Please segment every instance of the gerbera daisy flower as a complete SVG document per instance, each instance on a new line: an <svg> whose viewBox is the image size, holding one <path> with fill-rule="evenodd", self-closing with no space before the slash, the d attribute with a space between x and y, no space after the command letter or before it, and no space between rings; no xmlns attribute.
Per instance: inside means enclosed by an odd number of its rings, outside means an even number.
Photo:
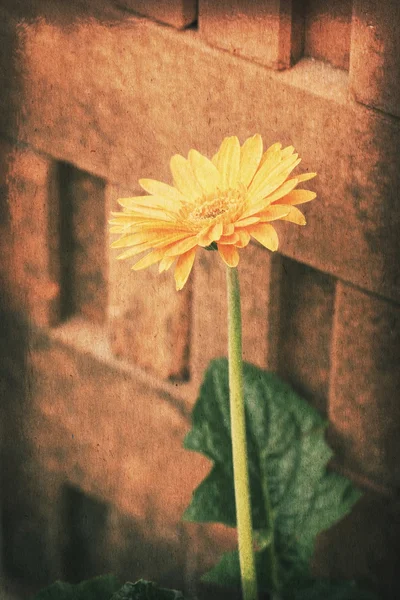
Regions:
<svg viewBox="0 0 400 600"><path fill-rule="evenodd" d="M241 147L237 136L226 137L214 157L210 160L195 150L190 150L187 159L180 155L173 155L170 166L173 177L173 186L151 179L142 179L138 182L148 195L118 199L119 204L124 208L122 212L112 213L111 232L122 236L111 245L115 248L128 248L117 257L122 260L147 252L132 268L137 271L159 262L159 272L168 270L176 260L175 272L176 288L182 289L190 274L197 249L212 247L217 249L223 261L230 267L236 267L239 261L239 249L246 247L252 237L272 252L278 249L278 236L271 222L282 219L303 226L306 222L304 216L296 206L314 199L316 194L310 190L295 189L298 184L314 177L316 173L308 173L289 178L290 174L300 161L292 145L284 148L277 142L264 151L261 136L257 134L246 140Z"/></svg>

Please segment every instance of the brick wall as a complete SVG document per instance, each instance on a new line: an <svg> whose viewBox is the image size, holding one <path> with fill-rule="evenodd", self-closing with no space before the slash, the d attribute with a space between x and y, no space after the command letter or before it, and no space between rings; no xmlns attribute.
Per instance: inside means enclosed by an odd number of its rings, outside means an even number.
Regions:
<svg viewBox="0 0 400 600"><path fill-rule="evenodd" d="M398 402L400 322L398 170L396 155L399 142L398 36L399 8L395 0L384 3L345 0L327 5L323 1L270 0L259 5L249 1L221 2L185 0L162 4L132 0L61 3L56 1L15 2L1 1L2 93L0 100L1 244L2 316L2 444L1 477L3 572L36 587L59 576L75 580L109 569L131 579L142 575L195 592L199 575L232 540L224 530L183 524L178 521L194 487L208 470L207 461L180 448L202 372L209 359L226 353L224 270L212 252L199 254L191 280L183 292L175 293L172 278L150 271L134 274L110 252L106 220L119 195L136 194L138 177L168 178L169 156L195 147L210 155L225 135L236 134L242 139L258 131L266 141L292 143L302 156L304 169L316 170L318 199L306 208L308 227L280 227L280 253L273 256L256 245L242 254L240 269L243 290L244 358L278 372L330 419L329 439L336 452L335 466L365 488L365 498L341 524L320 537L315 558L316 573L365 579L388 599L398 598L400 406Z"/></svg>

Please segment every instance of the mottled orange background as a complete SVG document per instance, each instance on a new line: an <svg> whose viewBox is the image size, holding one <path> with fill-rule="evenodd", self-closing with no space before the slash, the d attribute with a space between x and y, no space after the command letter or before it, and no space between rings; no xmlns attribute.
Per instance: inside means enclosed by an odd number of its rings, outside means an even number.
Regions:
<svg viewBox="0 0 400 600"><path fill-rule="evenodd" d="M328 439L336 454L332 467L349 476L365 490L365 496L343 522L319 537L314 564L316 574L364 579L387 600L400 598L398 579L400 550L400 401L399 163L400 67L400 5L397 1L247 0L171 0L11 1L0 1L0 239L1 265L0 342L1 402L0 509L1 515L0 598L22 597L57 577L74 581L109 570L129 580L144 576L195 594L200 575L233 540L226 530L180 523L180 517L194 489L210 468L206 460L181 448L202 373L210 358L226 354L225 271L214 253L200 253L188 286L177 294L171 274L158 275L154 270L134 274L109 248L107 218L118 197L137 194L139 176L169 181L169 157L195 148L210 156L225 136L261 134L265 143L293 144L303 159L301 169L319 172L311 186L319 198L306 207L307 227L279 226L280 250L274 255L255 245L241 252L240 273L242 285L245 359L280 373L330 420Z"/></svg>

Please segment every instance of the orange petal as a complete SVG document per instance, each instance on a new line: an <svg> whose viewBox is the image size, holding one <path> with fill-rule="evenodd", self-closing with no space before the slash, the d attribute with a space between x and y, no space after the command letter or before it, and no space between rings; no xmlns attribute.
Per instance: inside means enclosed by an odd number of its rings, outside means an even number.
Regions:
<svg viewBox="0 0 400 600"><path fill-rule="evenodd" d="M283 205L271 205L259 213L260 221L263 223L281 219L290 213L290 207Z"/></svg>
<svg viewBox="0 0 400 600"><path fill-rule="evenodd" d="M161 207L161 208L154 206L135 205L135 206L130 209L122 214L131 215L132 218L139 217L150 219L152 219L163 222L176 222L176 214L170 212Z"/></svg>
<svg viewBox="0 0 400 600"><path fill-rule="evenodd" d="M240 152L240 166L239 179L241 183L247 187L251 182L258 168L262 155L263 145L261 136L257 134L247 139L242 146Z"/></svg>
<svg viewBox="0 0 400 600"><path fill-rule="evenodd" d="M179 256L175 270L174 275L176 283L176 289L181 290L184 286L188 278L190 273L193 266L194 261L196 252L196 248L194 248Z"/></svg>
<svg viewBox="0 0 400 600"><path fill-rule="evenodd" d="M274 179L268 186L263 188L263 195L253 197L250 202L249 208L243 213L242 218L249 217L254 215L265 208L271 204L270 198L273 197L273 193L283 186L287 178L287 172L283 172L279 177ZM290 186L286 189L290 189L294 185L296 185L295 180L296 179L292 179Z"/></svg>
<svg viewBox="0 0 400 600"><path fill-rule="evenodd" d="M206 194L209 194L215 191L217 187L221 185L221 177L218 170L210 160L195 150L189 150L189 161L192 167L195 176L197 180Z"/></svg>
<svg viewBox="0 0 400 600"><path fill-rule="evenodd" d="M119 260L123 260L137 255L151 248L151 245L148 243L144 243L132 247L126 250L121 254L117 256L118 261Z"/></svg>
<svg viewBox="0 0 400 600"><path fill-rule="evenodd" d="M280 200L277 204L281 204L294 205L302 204L308 202L312 200L316 197L316 193L308 190L302 190L294 190L282 198Z"/></svg>
<svg viewBox="0 0 400 600"><path fill-rule="evenodd" d="M190 230L181 226L177 226L177 224L173 222L163 222L156 220L146 218L142 219L134 217L134 221L130 227L131 234L132 232L147 234L147 235L151 232L155 232L167 234L167 233L172 234L183 234L190 235Z"/></svg>
<svg viewBox="0 0 400 600"><path fill-rule="evenodd" d="M221 257L226 264L230 267L237 267L239 260L239 255L238 251L235 246L229 245L218 244L218 250Z"/></svg>
<svg viewBox="0 0 400 600"><path fill-rule="evenodd" d="M126 234L130 232L131 230L131 228L129 224L125 224L127 225L122 225L114 226L109 228L109 233L112 234Z"/></svg>
<svg viewBox="0 0 400 600"><path fill-rule="evenodd" d="M276 164L273 166L266 169L266 165L268 165L269 161L266 162L256 175L249 189L248 197L250 201L254 202L265 197L277 189L287 178L290 173L300 161L297 154L293 154L285 160Z"/></svg>
<svg viewBox="0 0 400 600"><path fill-rule="evenodd" d="M132 234L125 235L111 245L112 248L120 248L132 246L144 243L152 243L154 247L163 245L189 237L187 232L175 232L172 230L161 230L157 228L157 229L138 231Z"/></svg>
<svg viewBox="0 0 400 600"><path fill-rule="evenodd" d="M262 167L266 160L270 158L272 154L275 154L282 149L282 144L280 143L275 143L268 147L267 149L264 153L262 157L260 162L259 169ZM276 156L280 156L280 153L279 155Z"/></svg>
<svg viewBox="0 0 400 600"><path fill-rule="evenodd" d="M160 261L164 255L163 251L158 250L154 250L145 256L132 266L132 270L140 270L148 267Z"/></svg>
<svg viewBox="0 0 400 600"><path fill-rule="evenodd" d="M248 191L248 195L249 199L257 196L259 188L262 186L269 176L270 172L279 164L280 160L280 150L276 150L278 151L271 152L268 156L266 152L263 157L267 155L264 161L262 160L259 168L253 179Z"/></svg>
<svg viewBox="0 0 400 600"><path fill-rule="evenodd" d="M172 257L164 256L161 260L159 264L159 273L161 273L168 270L174 262L176 258L177 257Z"/></svg>
<svg viewBox="0 0 400 600"><path fill-rule="evenodd" d="M301 182L307 181L317 176L317 173L313 172L309 172L311 173L304 173L300 175L297 176L298 181Z"/></svg>
<svg viewBox="0 0 400 600"><path fill-rule="evenodd" d="M296 186L298 182L297 178L287 180L281 185L272 193L267 196L268 203L272 203L281 198L293 190Z"/></svg>
<svg viewBox="0 0 400 600"><path fill-rule="evenodd" d="M168 212L176 213L182 207L182 203L175 200L172 200L167 197L151 195L149 196L144 195L142 196L138 196L118 199L118 203L123 207L129 211L135 210L138 206L143 207L145 206L165 210L168 216Z"/></svg>
<svg viewBox="0 0 400 600"><path fill-rule="evenodd" d="M188 235L187 233L179 233L167 235L160 234L160 232L156 232L151 239L152 246L155 248L159 248L168 246L174 243L179 242L185 239L187 239Z"/></svg>
<svg viewBox="0 0 400 600"><path fill-rule="evenodd" d="M203 194L203 191L194 174L189 161L180 155L175 155L171 158L170 165L171 171L173 176L174 182L179 191L189 200L195 200Z"/></svg>
<svg viewBox="0 0 400 600"><path fill-rule="evenodd" d="M217 154L217 168L221 175L221 184L223 189L233 188L237 185L238 181L240 162L240 146L238 138L235 135L224 139Z"/></svg>
<svg viewBox="0 0 400 600"><path fill-rule="evenodd" d="M194 236L184 239L173 244L165 253L166 256L177 256L183 254L187 252L193 248L198 245L198 241L197 236Z"/></svg>
<svg viewBox="0 0 400 600"><path fill-rule="evenodd" d="M177 205L182 203L185 199L183 195L174 187L162 182L156 180L144 178L143 179L139 179L139 183L142 188L150 194L154 196L166 198L171 201Z"/></svg>
<svg viewBox="0 0 400 600"><path fill-rule="evenodd" d="M306 220L302 212L294 206L289 207L290 208L290 212L284 217L282 217L282 220L291 222L300 225L306 225Z"/></svg>
<svg viewBox="0 0 400 600"><path fill-rule="evenodd" d="M232 223L228 223L223 225L223 234L226 235L230 235L234 232L235 228L235 225Z"/></svg>
<svg viewBox="0 0 400 600"><path fill-rule="evenodd" d="M212 225L204 231L198 235L198 242L199 246L206 247L210 245L214 241L219 240L222 234L223 230L223 223L219 222Z"/></svg>
<svg viewBox="0 0 400 600"><path fill-rule="evenodd" d="M266 224L258 224L253 226L249 227L247 231L261 244L271 251L276 251L278 248L279 240L276 232L272 225Z"/></svg>
<svg viewBox="0 0 400 600"><path fill-rule="evenodd" d="M271 179L278 176L285 171L289 169L294 169L293 165L297 165L299 160L297 152L287 157L278 164L271 172L268 178Z"/></svg>
<svg viewBox="0 0 400 600"><path fill-rule="evenodd" d="M268 147L264 154L265 155L269 155L272 153L276 152L277 150L281 150L282 146L282 144L278 142L275 143Z"/></svg>
<svg viewBox="0 0 400 600"><path fill-rule="evenodd" d="M235 244L237 248L243 248L247 246L250 241L250 234L245 230L240 230L236 233L239 235L239 239L237 243Z"/></svg>
<svg viewBox="0 0 400 600"><path fill-rule="evenodd" d="M287 146L289 147L285 147L281 152L281 160L284 160L293 154L294 150L295 150L293 146Z"/></svg>
<svg viewBox="0 0 400 600"><path fill-rule="evenodd" d="M121 213L112 213L113 218L107 222L111 225L117 225L121 227L130 225L136 223L136 217L131 214L128 214L124 212L119 212Z"/></svg>
<svg viewBox="0 0 400 600"><path fill-rule="evenodd" d="M236 232L234 232L234 233L228 236L221 236L220 241L219 239L220 244L228 245L235 244L240 238L238 233Z"/></svg>
<svg viewBox="0 0 400 600"><path fill-rule="evenodd" d="M138 244L147 241L147 236L144 236L139 233L132 233L134 234L125 235L115 241L111 244L111 248L121 248L130 246Z"/></svg>
<svg viewBox="0 0 400 600"><path fill-rule="evenodd" d="M255 224L259 222L259 217L255 217L251 217L243 218L236 222L235 225L235 229L240 228L247 227L251 225Z"/></svg>

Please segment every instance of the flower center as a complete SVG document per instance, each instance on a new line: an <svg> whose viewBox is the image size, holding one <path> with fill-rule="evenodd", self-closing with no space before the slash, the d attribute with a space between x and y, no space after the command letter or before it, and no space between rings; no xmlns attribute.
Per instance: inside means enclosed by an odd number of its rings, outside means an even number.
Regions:
<svg viewBox="0 0 400 600"><path fill-rule="evenodd" d="M203 196L200 200L198 205L188 213L188 220L195 222L202 222L214 219L226 213L236 212L242 205L245 199L243 192L239 189L230 189L223 191L217 190L213 193L207 196Z"/></svg>

